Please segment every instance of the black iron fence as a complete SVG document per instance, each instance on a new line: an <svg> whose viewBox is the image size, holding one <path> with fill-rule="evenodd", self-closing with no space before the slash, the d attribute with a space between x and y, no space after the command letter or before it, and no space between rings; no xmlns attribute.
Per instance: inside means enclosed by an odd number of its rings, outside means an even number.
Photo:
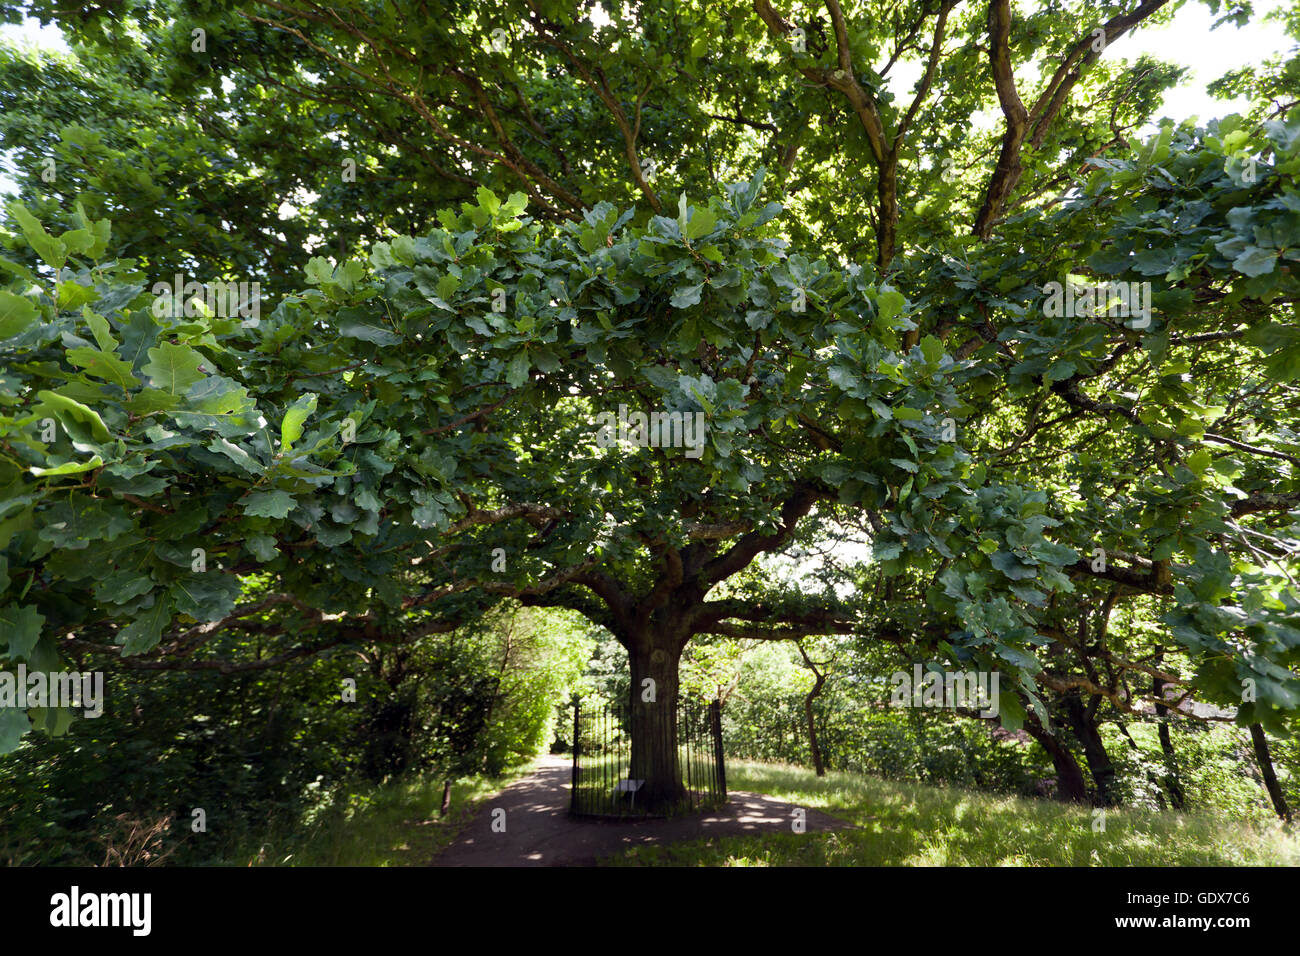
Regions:
<svg viewBox="0 0 1300 956"><path fill-rule="evenodd" d="M716 701L678 700L672 721L656 720L654 727L633 727L636 722L647 719L626 703L573 700L573 754L571 814L606 817L655 816L702 810L725 803L727 796L720 708ZM653 761L634 751L655 750ZM672 793L671 800L662 799L666 789ZM652 774L660 779L647 780Z"/></svg>

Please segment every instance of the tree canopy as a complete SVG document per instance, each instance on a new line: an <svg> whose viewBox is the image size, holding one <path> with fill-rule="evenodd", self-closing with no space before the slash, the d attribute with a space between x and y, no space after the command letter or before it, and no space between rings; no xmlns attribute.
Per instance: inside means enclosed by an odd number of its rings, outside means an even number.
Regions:
<svg viewBox="0 0 1300 956"><path fill-rule="evenodd" d="M1161 1L1051 4L1022 13L1006 1L720 6L705 3L125 2L70 13L34 3L75 39L76 58L4 53L2 131L22 173L3 242L0 593L7 660L51 669L61 655L92 653L134 669L267 667L344 643L407 641L470 621L503 598L578 610L628 649L635 695L647 678L671 701L682 649L701 635L772 640L839 634L911 648L921 657L1003 674L1002 724L1046 734L1079 699L1126 712L1176 690L1282 734L1300 709L1300 596L1296 588L1300 215L1300 121L1279 62L1241 78L1256 102L1249 114L1140 131L1181 68L1122 56L1124 38L1179 6ZM703 416L699 448L600 439L600 415ZM802 583L779 579L767 559L800 544L863 538L871 545ZM154 290L177 275L199 283L260 282L262 294L239 314ZM244 629L276 637L276 652L252 665L205 651L212 635ZM13 748L30 724L23 713L0 709L0 747ZM890 75L911 65L917 79L903 96ZM1126 607L1154 627L1111 627Z"/></svg>

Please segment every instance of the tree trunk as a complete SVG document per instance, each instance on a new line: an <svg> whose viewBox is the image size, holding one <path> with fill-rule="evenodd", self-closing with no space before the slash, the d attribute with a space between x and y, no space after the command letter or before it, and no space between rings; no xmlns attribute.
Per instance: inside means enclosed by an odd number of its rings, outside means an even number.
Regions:
<svg viewBox="0 0 1300 956"><path fill-rule="evenodd" d="M1172 744L1167 714L1169 710L1165 705L1157 703L1155 708L1159 720L1158 731L1159 740L1166 769L1165 785L1170 797L1170 803L1174 810L1184 810L1186 803L1185 794L1181 781L1175 751ZM1157 699L1163 699L1164 681L1157 677L1153 679L1153 692Z"/></svg>
<svg viewBox="0 0 1300 956"><path fill-rule="evenodd" d="M445 816L449 810L451 802L452 782L450 779L445 779L444 784L440 809L440 816Z"/></svg>
<svg viewBox="0 0 1300 956"><path fill-rule="evenodd" d="M628 642L631 677L630 698L631 779L645 781L635 797L637 805L649 810L669 810L685 798L679 763L676 714L681 643L666 635L643 635Z"/></svg>
<svg viewBox="0 0 1300 956"><path fill-rule="evenodd" d="M1065 802L1082 803L1088 802L1087 787L1081 770L1076 759L1069 749L1057 735L1050 733L1035 721L1027 720L1023 727L1051 757L1057 776L1057 798Z"/></svg>
<svg viewBox="0 0 1300 956"><path fill-rule="evenodd" d="M818 740L814 716L813 703L816 697L820 694L825 682L825 677L818 673L814 686L806 696L804 704L809 740L810 749L816 775L820 777L825 775L825 768L821 750Z"/></svg>
<svg viewBox="0 0 1300 956"><path fill-rule="evenodd" d="M1255 753L1267 792L1279 817L1286 822L1291 822L1291 813L1275 773L1266 736L1260 723L1250 724L1250 731Z"/></svg>
<svg viewBox="0 0 1300 956"><path fill-rule="evenodd" d="M804 706L809 742L810 752L814 765L816 775L820 777L825 775L825 766L817 734L813 703L822 691L826 681L826 675L811 658L801 642L795 642L805 666L814 674L815 683L805 698Z"/></svg>
<svg viewBox="0 0 1300 956"><path fill-rule="evenodd" d="M1070 694L1064 699L1065 711L1071 727L1083 748L1086 761L1095 784L1095 803L1103 807L1116 805L1115 780L1115 769L1106 751L1096 720L1076 694Z"/></svg>

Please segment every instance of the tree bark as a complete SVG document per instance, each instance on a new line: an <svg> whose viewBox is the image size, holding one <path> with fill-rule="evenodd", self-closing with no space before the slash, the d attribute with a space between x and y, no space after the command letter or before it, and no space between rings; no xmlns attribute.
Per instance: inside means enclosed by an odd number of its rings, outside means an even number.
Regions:
<svg viewBox="0 0 1300 956"><path fill-rule="evenodd" d="M820 777L825 775L825 767L817 735L813 706L813 702L820 693L825 683L825 676L818 674L814 686L805 697L804 706L808 732L810 749L816 775Z"/></svg>
<svg viewBox="0 0 1300 956"><path fill-rule="evenodd" d="M805 698L804 707L811 755L816 775L820 777L825 775L825 766L817 734L813 704L822 691L826 681L826 675L810 657L800 641L795 643L805 664L815 676L815 683Z"/></svg>
<svg viewBox="0 0 1300 956"><path fill-rule="evenodd" d="M1115 779L1115 769L1107 753L1095 718L1077 695L1071 694L1065 698L1065 712L1071 728L1084 749L1084 755L1094 782L1096 806L1116 806Z"/></svg>
<svg viewBox="0 0 1300 956"><path fill-rule="evenodd" d="M1285 822L1291 822L1291 813L1275 773L1266 736L1261 725L1256 723L1250 725L1250 731L1256 757L1263 777L1263 781L1278 816Z"/></svg>
<svg viewBox="0 0 1300 956"><path fill-rule="evenodd" d="M882 275L888 270L895 255L899 217L899 210L897 198L896 155L891 155L879 168L877 177L878 187L880 220L877 228L877 268Z"/></svg>
<svg viewBox="0 0 1300 956"><path fill-rule="evenodd" d="M1076 759L1069 749L1057 735L1049 732L1035 721L1026 720L1024 728L1050 756L1057 774L1057 798L1065 802L1080 803L1088 802L1087 786L1080 767Z"/></svg>
<svg viewBox="0 0 1300 956"><path fill-rule="evenodd" d="M1175 751L1173 747L1167 716L1168 708L1162 704L1156 704L1156 711L1159 722L1158 729L1159 740L1166 769L1165 785L1169 794L1171 807L1176 810L1184 810L1186 803L1185 792L1182 785ZM1164 681L1157 677L1153 681L1153 695L1158 699L1163 698Z"/></svg>
<svg viewBox="0 0 1300 956"><path fill-rule="evenodd" d="M680 772L677 733L678 674L682 643L669 634L657 632L638 635L629 642L631 685L629 692L631 754L630 779L645 781L636 795L636 804L646 809L667 810L680 803L686 795Z"/></svg>

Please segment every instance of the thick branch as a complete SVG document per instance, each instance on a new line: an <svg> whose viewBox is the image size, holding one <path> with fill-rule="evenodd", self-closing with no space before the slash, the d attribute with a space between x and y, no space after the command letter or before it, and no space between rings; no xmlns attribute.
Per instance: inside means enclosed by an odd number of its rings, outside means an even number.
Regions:
<svg viewBox="0 0 1300 956"><path fill-rule="evenodd" d="M801 482L795 486L791 494L782 507L779 529L771 534L752 532L746 534L724 554L705 564L699 577L707 584L713 584L737 573L751 563L758 554L778 549L786 544L793 535L797 522L808 513L821 495L821 491L810 482Z"/></svg>

